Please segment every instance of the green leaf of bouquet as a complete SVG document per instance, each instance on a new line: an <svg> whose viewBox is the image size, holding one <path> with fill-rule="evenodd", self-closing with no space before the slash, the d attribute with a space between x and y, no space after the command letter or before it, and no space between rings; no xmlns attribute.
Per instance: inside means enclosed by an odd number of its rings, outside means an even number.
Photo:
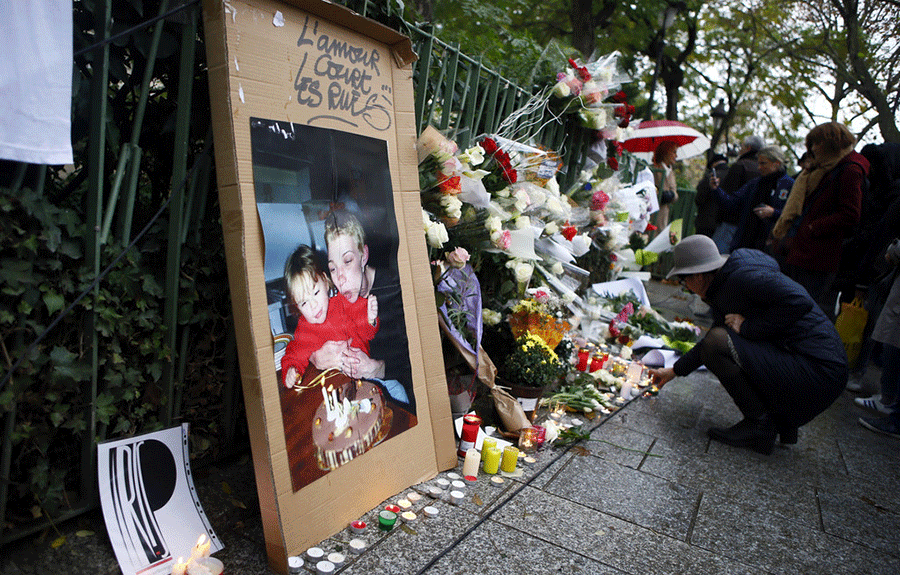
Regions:
<svg viewBox="0 0 900 575"><path fill-rule="evenodd" d="M636 263L643 266L650 265L656 262L659 258L659 254L649 251L643 249L639 249L635 251Z"/></svg>

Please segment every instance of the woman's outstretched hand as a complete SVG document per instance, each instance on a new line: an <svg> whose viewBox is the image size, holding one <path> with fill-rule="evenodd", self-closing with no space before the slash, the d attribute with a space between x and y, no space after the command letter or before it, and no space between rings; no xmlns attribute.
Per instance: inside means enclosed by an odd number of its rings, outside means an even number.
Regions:
<svg viewBox="0 0 900 575"><path fill-rule="evenodd" d="M661 368L657 369L650 369L649 373L651 377L652 384L661 389L664 385L676 377L674 369L670 368Z"/></svg>

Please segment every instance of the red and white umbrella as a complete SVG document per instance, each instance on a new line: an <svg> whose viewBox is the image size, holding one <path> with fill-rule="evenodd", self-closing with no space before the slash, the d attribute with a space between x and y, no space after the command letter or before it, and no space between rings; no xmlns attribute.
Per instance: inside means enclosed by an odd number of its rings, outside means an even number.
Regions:
<svg viewBox="0 0 900 575"><path fill-rule="evenodd" d="M673 141L678 144L677 159L682 160L697 156L708 150L710 146L710 140L700 132L681 122L669 120L646 120L641 122L634 131L632 137L622 142L623 148L631 152L636 156L648 162L652 162L652 155L657 146L664 141Z"/></svg>

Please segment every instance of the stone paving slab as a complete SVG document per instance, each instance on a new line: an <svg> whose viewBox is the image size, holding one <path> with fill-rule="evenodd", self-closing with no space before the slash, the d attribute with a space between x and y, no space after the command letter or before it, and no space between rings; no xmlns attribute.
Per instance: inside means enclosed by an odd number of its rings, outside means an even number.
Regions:
<svg viewBox="0 0 900 575"><path fill-rule="evenodd" d="M777 516L755 506L706 494L702 500L690 544L772 573L794 574L799 573L860 574L896 574L900 565L897 557L875 552L869 548Z"/></svg>
<svg viewBox="0 0 900 575"><path fill-rule="evenodd" d="M659 573L736 575L756 572L738 563L689 545L684 542L563 497L530 488L493 515L495 520L520 530L538 533L540 537L566 548L585 555L624 572L648 574Z"/></svg>
<svg viewBox="0 0 900 575"><path fill-rule="evenodd" d="M633 469L592 456L573 457L567 466L543 488L545 492L565 497L577 503L609 514L681 540L686 539L698 494L696 489L643 473Z"/></svg>

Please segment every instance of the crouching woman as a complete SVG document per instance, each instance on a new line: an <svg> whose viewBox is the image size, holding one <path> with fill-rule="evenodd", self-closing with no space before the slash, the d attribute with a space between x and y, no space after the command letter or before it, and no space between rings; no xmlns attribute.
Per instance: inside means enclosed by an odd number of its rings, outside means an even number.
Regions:
<svg viewBox="0 0 900 575"><path fill-rule="evenodd" d="M797 443L797 429L829 407L842 392L847 382L848 372L844 347L833 325L802 286L781 273L775 260L758 250L737 249L730 256L721 256L712 240L706 236L696 235L683 239L674 249L674 266L668 277L677 276L686 288L699 296L712 308L713 326L704 339L671 367L650 371L660 388L677 376L685 376L703 364L717 377L743 415L743 420L730 428L710 428L707 433L712 439L734 446L748 448L763 454L770 454L779 435L782 443Z"/></svg>

